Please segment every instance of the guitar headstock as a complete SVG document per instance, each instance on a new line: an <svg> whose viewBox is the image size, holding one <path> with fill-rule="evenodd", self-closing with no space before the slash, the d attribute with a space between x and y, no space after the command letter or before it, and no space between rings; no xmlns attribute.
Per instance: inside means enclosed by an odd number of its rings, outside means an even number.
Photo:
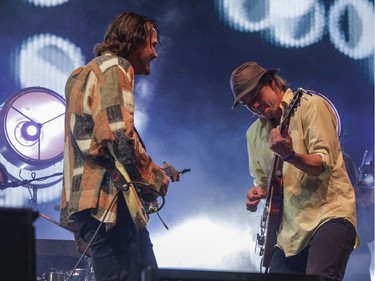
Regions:
<svg viewBox="0 0 375 281"><path fill-rule="evenodd" d="M190 169L185 169L181 171L176 170L173 166L166 162L163 162L163 163L165 167L163 168L166 173L170 178L172 182L175 182L180 180L180 176L184 173L191 171Z"/></svg>
<svg viewBox="0 0 375 281"><path fill-rule="evenodd" d="M295 92L293 97L291 101L285 110L283 115L282 120L280 124L280 131L283 132L285 128L285 126L289 124L290 119L294 114L297 108L300 104L300 100L303 94L307 94L307 93L304 89L300 88L297 88L299 89Z"/></svg>

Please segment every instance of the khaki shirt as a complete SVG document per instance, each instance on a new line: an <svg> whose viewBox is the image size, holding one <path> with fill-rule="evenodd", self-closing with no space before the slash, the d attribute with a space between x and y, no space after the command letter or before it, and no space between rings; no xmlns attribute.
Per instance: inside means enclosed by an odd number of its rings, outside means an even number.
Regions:
<svg viewBox="0 0 375 281"><path fill-rule="evenodd" d="M316 94L310 95L304 94L301 99L300 105L290 120L289 131L293 141L293 147L296 152L302 154L319 154L322 158L325 169L321 175L317 176L309 175L285 161L283 165L283 186L284 194L282 219L277 237L277 246L283 250L286 256L291 256L297 254L308 245L310 239L319 226L334 218L345 218L356 227L355 193L347 174L337 131L337 118L329 103L323 98ZM269 121L258 119L249 128L246 133L249 159L250 174L254 177L254 185L262 187L265 191L267 188L268 177L272 164L273 153L268 146L268 139L272 127ZM293 97L293 93L289 88L282 99L281 108L285 109Z"/></svg>

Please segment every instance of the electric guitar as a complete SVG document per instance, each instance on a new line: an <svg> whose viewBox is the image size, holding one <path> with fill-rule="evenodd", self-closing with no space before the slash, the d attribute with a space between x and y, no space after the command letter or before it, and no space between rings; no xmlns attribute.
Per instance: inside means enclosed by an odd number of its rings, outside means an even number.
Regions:
<svg viewBox="0 0 375 281"><path fill-rule="evenodd" d="M273 252L277 241L277 233L282 213L283 188L282 177L282 171L283 161L275 152L272 161L272 168L269 175L267 187L267 195L264 209L260 224L260 233L257 234L257 242L260 247L260 256L264 256L260 264L268 270ZM294 93L294 97L286 109L281 119L280 126L280 131L282 135L288 126L291 117L299 105L302 94L307 93L306 91L300 88Z"/></svg>
<svg viewBox="0 0 375 281"><path fill-rule="evenodd" d="M164 197L158 192L150 187L148 187L146 183L132 181L123 164L118 159L114 158L115 167L110 174L112 181L119 190L123 192L128 209L133 221L138 227L143 227L147 225L149 221L149 215L158 212L164 205ZM177 171L174 167L166 162L164 162L164 170L171 180L173 182L179 181L181 175L186 172L190 172L190 169L185 169L181 171ZM147 201L142 196L142 189L147 191ZM160 195L163 199L163 203L162 204L157 200ZM152 198L148 197L150 193L154 194Z"/></svg>

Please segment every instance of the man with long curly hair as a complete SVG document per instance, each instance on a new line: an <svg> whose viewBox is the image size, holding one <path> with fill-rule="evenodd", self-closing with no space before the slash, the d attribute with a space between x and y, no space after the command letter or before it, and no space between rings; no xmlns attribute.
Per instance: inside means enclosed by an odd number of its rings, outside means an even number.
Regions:
<svg viewBox="0 0 375 281"><path fill-rule="evenodd" d="M132 182L142 182L150 190L155 190L157 195L166 195L169 179L162 167L155 164L147 153L144 145L134 126L134 75L148 75L151 71L150 65L152 60L157 58L158 31L156 22L144 16L132 12L119 14L109 26L102 42L95 47L96 58L86 65L75 70L67 80L65 92L67 104L66 109L64 163L64 177L61 208L61 225L74 230L78 246L88 243L96 281L140 280L140 271L149 266L157 268L157 264L148 232L138 216L147 214L134 214L126 200L129 187L125 186L123 190L116 185L111 171L115 171L114 161L121 163Z"/></svg>

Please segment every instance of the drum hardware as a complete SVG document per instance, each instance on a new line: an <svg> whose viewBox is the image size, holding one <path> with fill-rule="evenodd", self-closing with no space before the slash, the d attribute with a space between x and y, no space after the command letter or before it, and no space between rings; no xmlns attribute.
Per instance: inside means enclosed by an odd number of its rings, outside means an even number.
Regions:
<svg viewBox="0 0 375 281"><path fill-rule="evenodd" d="M65 281L65 273L61 271L54 270L54 271L44 273L41 280L46 281Z"/></svg>
<svg viewBox="0 0 375 281"><path fill-rule="evenodd" d="M361 187L362 190L367 190L371 191L374 190L374 173L373 152L373 147L370 151L366 150L365 150L360 167L358 169L357 185Z"/></svg>
<svg viewBox="0 0 375 281"><path fill-rule="evenodd" d="M92 263L90 256L87 255L82 258L82 263L79 263L80 268L73 269L66 265L61 265L60 268L51 268L50 271L45 272L40 276L37 277L36 281L95 281L94 273ZM59 256L74 258L81 256L75 246L74 241L68 240L50 240L37 240L36 246L42 256L45 255L51 257L51 258ZM56 221L46 215L42 213L38 212L39 216L56 225L70 231L70 230L62 226Z"/></svg>
<svg viewBox="0 0 375 281"><path fill-rule="evenodd" d="M51 268L51 271L43 273L42 276L38 276L36 280L39 281L68 281L70 275L71 277L69 281L95 281L94 273L93 270L90 257L88 259L87 264L85 268L78 268L74 270L74 272L71 270L62 270Z"/></svg>

